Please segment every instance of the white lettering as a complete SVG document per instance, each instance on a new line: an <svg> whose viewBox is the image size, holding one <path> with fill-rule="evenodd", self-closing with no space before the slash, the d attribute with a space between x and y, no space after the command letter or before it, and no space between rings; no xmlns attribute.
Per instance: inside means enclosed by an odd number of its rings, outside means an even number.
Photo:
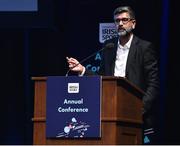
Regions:
<svg viewBox="0 0 180 146"><path fill-rule="evenodd" d="M59 107L58 110L58 112L88 112L88 108L70 108L72 107L65 108Z"/></svg>
<svg viewBox="0 0 180 146"><path fill-rule="evenodd" d="M64 100L64 104L83 104L83 98L79 99L81 100L68 100L66 99Z"/></svg>

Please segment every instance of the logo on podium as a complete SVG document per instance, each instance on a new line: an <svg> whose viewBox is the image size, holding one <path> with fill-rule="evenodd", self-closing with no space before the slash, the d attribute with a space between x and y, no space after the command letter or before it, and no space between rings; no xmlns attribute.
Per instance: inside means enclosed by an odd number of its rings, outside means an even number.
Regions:
<svg viewBox="0 0 180 146"><path fill-rule="evenodd" d="M101 118L100 111L101 107L100 103L101 87L101 76L92 76L88 77L86 76L82 77L74 76L64 77L60 76L56 77L50 76L47 80L47 93L46 106L47 104L46 111L46 137L49 138L101 138Z"/></svg>

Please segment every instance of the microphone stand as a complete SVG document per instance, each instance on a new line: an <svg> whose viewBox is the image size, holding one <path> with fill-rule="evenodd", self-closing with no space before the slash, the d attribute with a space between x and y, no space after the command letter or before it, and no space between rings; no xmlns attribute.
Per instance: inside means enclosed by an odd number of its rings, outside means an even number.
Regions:
<svg viewBox="0 0 180 146"><path fill-rule="evenodd" d="M65 76L67 77L69 73L71 70L72 69L79 65L80 64L81 64L87 60L92 57L96 54L102 51L107 48L113 48L114 46L114 44L112 43L107 44L106 46L99 50L95 52L87 57L83 59L78 63L76 64L71 68L67 71Z"/></svg>

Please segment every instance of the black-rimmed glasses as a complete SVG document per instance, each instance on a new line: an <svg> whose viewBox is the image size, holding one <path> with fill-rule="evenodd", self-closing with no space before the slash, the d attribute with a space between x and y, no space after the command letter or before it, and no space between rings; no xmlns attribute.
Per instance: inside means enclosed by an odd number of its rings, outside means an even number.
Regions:
<svg viewBox="0 0 180 146"><path fill-rule="evenodd" d="M122 24L126 24L130 21L134 19L130 18L123 18L119 19L120 18L116 19L115 18L115 23L118 24L119 24L121 20Z"/></svg>

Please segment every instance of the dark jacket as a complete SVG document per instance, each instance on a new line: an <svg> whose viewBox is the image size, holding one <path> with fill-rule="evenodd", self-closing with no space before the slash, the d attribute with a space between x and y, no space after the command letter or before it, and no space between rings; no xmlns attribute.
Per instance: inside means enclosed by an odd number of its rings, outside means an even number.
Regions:
<svg viewBox="0 0 180 146"><path fill-rule="evenodd" d="M143 40L134 35L133 38L130 48L127 61L126 70L126 75L125 75L128 80L140 88L146 93L143 97L144 110L143 111L144 124L146 128L149 128L153 126L153 109L159 94L159 82L158 59L152 44L150 42L146 41ZM103 50L102 55L102 60L100 66L99 74L101 75L108 76L112 76L114 75L114 71L116 55L118 40L118 38L114 38L110 40L108 40L104 43L104 47L108 46L108 44L113 43L114 44L112 48L108 48ZM88 70L85 74L89 74Z"/></svg>

